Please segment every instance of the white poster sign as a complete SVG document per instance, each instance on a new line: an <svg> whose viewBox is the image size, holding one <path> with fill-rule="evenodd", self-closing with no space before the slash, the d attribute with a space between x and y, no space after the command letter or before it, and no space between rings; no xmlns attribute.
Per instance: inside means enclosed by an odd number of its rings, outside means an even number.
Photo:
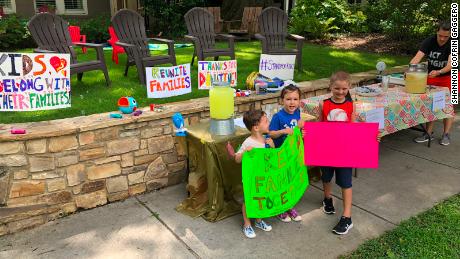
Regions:
<svg viewBox="0 0 460 259"><path fill-rule="evenodd" d="M210 88L213 82L227 82L232 87L237 85L237 60L229 60L227 61L198 61L198 89L203 90L211 89Z"/></svg>
<svg viewBox="0 0 460 259"><path fill-rule="evenodd" d="M263 75L272 79L276 77L283 80L293 80L294 78L295 61L296 55L275 55L261 54L260 58L259 69L259 73Z"/></svg>
<svg viewBox="0 0 460 259"><path fill-rule="evenodd" d="M384 120L385 122L384 113L384 109L382 106L381 108L371 109L373 110L366 111L366 122L370 122L379 123L379 129L383 129L384 127Z"/></svg>
<svg viewBox="0 0 460 259"><path fill-rule="evenodd" d="M433 97L433 101L432 110L435 112L439 110L441 110L445 108L446 102L446 98L445 93L444 91L440 91L438 92L434 92Z"/></svg>
<svg viewBox="0 0 460 259"><path fill-rule="evenodd" d="M70 69L70 54L47 54L25 53L0 53L0 111L32 111L57 109L71 107Z"/></svg>
<svg viewBox="0 0 460 259"><path fill-rule="evenodd" d="M162 98L186 94L191 92L191 81L190 64L184 64L176 66L168 67L146 67L147 94L148 98Z"/></svg>

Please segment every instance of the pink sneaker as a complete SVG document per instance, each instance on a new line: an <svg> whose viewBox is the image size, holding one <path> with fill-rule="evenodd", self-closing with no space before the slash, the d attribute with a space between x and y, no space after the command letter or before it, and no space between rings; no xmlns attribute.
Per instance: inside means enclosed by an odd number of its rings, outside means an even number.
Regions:
<svg viewBox="0 0 460 259"><path fill-rule="evenodd" d="M277 216L279 220L280 219L282 222L286 222L286 223L291 221L291 219L287 212L286 212L284 213L283 213Z"/></svg>
<svg viewBox="0 0 460 259"><path fill-rule="evenodd" d="M290 210L289 209L287 213L292 220L297 222L302 220L302 218L294 208Z"/></svg>

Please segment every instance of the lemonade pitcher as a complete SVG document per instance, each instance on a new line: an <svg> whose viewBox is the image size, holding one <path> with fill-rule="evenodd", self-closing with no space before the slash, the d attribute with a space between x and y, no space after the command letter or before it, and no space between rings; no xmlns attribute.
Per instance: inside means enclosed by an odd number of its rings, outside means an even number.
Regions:
<svg viewBox="0 0 460 259"><path fill-rule="evenodd" d="M424 64L410 64L409 66L409 70L406 74L405 82L405 86L406 92L416 94L422 94L426 92L427 80L428 73L427 72L427 66Z"/></svg>
<svg viewBox="0 0 460 259"><path fill-rule="evenodd" d="M213 85L209 91L210 111L210 117L213 119L228 119L232 117L234 113L234 92L228 83L214 82Z"/></svg>
<svg viewBox="0 0 460 259"><path fill-rule="evenodd" d="M230 135L234 133L235 129L233 117L234 113L234 90L230 86L229 82L213 82L210 90L209 91L210 115L211 119L210 124L210 132L214 135Z"/></svg>

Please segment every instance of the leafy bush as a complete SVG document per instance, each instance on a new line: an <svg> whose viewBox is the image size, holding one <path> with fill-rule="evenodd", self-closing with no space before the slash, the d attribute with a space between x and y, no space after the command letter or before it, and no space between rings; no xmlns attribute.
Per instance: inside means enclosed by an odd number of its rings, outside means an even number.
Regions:
<svg viewBox="0 0 460 259"><path fill-rule="evenodd" d="M108 13L106 14L102 14L93 18L85 19L67 19L70 25L75 25L80 26L81 32L82 34L86 35L87 42L100 43L106 43L110 36L107 28L111 25L111 17Z"/></svg>
<svg viewBox="0 0 460 259"><path fill-rule="evenodd" d="M337 26L333 25L335 18L331 17L325 20L322 20L317 17L311 16L304 16L306 17L298 16L293 16L291 19L291 25L289 29L290 32L307 36L313 38L324 38L328 37L328 33L333 31L339 29Z"/></svg>
<svg viewBox="0 0 460 259"><path fill-rule="evenodd" d="M354 12L350 11L347 11L348 15L346 16L344 21L345 23L343 32L350 32L361 33L368 32L367 17L362 10L358 10Z"/></svg>
<svg viewBox="0 0 460 259"><path fill-rule="evenodd" d="M298 0L292 11L290 19L290 31L299 34L314 38L327 38L330 32L363 32L367 31L366 21L366 17L361 10L353 11L345 0L326 0L322 1L318 0Z"/></svg>
<svg viewBox="0 0 460 259"><path fill-rule="evenodd" d="M150 17L150 26L154 31L156 33L161 32L167 36L182 36L187 33L185 22L183 17L186 12L192 8L196 6L204 6L204 0L171 1L162 1L142 0L146 15Z"/></svg>
<svg viewBox="0 0 460 259"><path fill-rule="evenodd" d="M413 0L369 0L368 4L365 9L365 13L368 18L368 25L371 32L382 32L396 40L404 42L403 48L412 52L416 50L423 39L435 33L437 21L449 19L450 13L450 4L455 1L449 0L433 0L429 1Z"/></svg>
<svg viewBox="0 0 460 259"><path fill-rule="evenodd" d="M34 42L31 38L30 34L27 28L27 20L19 17L15 15L10 15L0 18L0 51L9 51L22 48L34 47Z"/></svg>

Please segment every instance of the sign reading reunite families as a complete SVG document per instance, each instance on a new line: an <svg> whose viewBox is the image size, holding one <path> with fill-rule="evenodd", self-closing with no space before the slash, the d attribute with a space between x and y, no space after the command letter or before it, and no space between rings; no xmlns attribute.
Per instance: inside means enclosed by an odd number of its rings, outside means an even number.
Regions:
<svg viewBox="0 0 460 259"><path fill-rule="evenodd" d="M237 60L230 60L226 61L198 61L198 89L210 89L213 82L228 82L232 87L237 85Z"/></svg>
<svg viewBox="0 0 460 259"><path fill-rule="evenodd" d="M185 64L176 66L168 67L146 67L147 94L148 98L161 98L174 96L186 94L191 92L191 83L190 64Z"/></svg>
<svg viewBox="0 0 460 259"><path fill-rule="evenodd" d="M47 110L53 109L66 108L71 106L70 67L70 54L38 54L28 53L24 54L18 53L0 53L0 111L24 111Z"/></svg>
<svg viewBox="0 0 460 259"><path fill-rule="evenodd" d="M273 55L261 54L260 59L259 69L259 73L267 77L272 79L276 77L283 80L293 80L294 76L295 62L296 55Z"/></svg>
<svg viewBox="0 0 460 259"><path fill-rule="evenodd" d="M288 136L280 148L253 149L243 155L243 185L246 209L248 218L262 218L274 216L282 213L293 207L300 200L309 184L308 178L307 169L304 163L304 149L301 134L299 129L295 128L293 134Z"/></svg>

